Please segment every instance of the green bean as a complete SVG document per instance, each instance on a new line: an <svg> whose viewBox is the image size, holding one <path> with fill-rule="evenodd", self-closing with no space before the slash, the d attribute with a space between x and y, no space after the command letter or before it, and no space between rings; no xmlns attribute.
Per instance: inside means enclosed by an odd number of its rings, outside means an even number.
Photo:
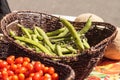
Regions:
<svg viewBox="0 0 120 80"><path fill-rule="evenodd" d="M36 42L39 42L38 38L37 40L37 35L32 35L32 39Z"/></svg>
<svg viewBox="0 0 120 80"><path fill-rule="evenodd" d="M43 45L32 40L24 37L16 37L18 36L14 37L16 40L19 40L33 45L37 47L43 52L49 55L54 55L52 54L51 54L49 50L44 47Z"/></svg>
<svg viewBox="0 0 120 80"><path fill-rule="evenodd" d="M47 44L44 44L45 47L53 54L55 54ZM55 47L55 46L54 45L54 47Z"/></svg>
<svg viewBox="0 0 120 80"><path fill-rule="evenodd" d="M26 28L27 31L31 34L33 34L33 30L29 29L31 28Z"/></svg>
<svg viewBox="0 0 120 80"><path fill-rule="evenodd" d="M75 50L72 46L68 47L69 46L65 47L72 52L75 53L77 53L76 48Z"/></svg>
<svg viewBox="0 0 120 80"><path fill-rule="evenodd" d="M43 38L38 32L36 29L35 27L34 30L35 36L36 34L39 40L43 40Z"/></svg>
<svg viewBox="0 0 120 80"><path fill-rule="evenodd" d="M78 49L83 50L84 50L84 47L82 42L80 38L75 29L73 25L65 19L62 19L61 17L61 22L67 27L71 34L75 42L78 47Z"/></svg>
<svg viewBox="0 0 120 80"><path fill-rule="evenodd" d="M87 50L88 48L89 50L90 46L87 41L88 40L84 39L82 40L84 45Z"/></svg>
<svg viewBox="0 0 120 80"><path fill-rule="evenodd" d="M15 32L11 30L9 32L11 37L12 37L16 36Z"/></svg>
<svg viewBox="0 0 120 80"><path fill-rule="evenodd" d="M64 31L65 29L65 27L58 29L54 31L48 32L46 33L48 37L49 36L54 36Z"/></svg>
<svg viewBox="0 0 120 80"><path fill-rule="evenodd" d="M35 42L39 42L38 38L37 40L37 35L33 34L32 37L32 38ZM34 46L32 47L35 48L36 52L40 52L41 51L38 47Z"/></svg>
<svg viewBox="0 0 120 80"><path fill-rule="evenodd" d="M46 44L50 47L53 52L54 52L54 48L48 37L44 31L39 27L35 26L35 27L39 33L43 38Z"/></svg>
<svg viewBox="0 0 120 80"><path fill-rule="evenodd" d="M63 54L64 53L70 53L71 51L66 48L61 48Z"/></svg>
<svg viewBox="0 0 120 80"><path fill-rule="evenodd" d="M35 47L35 50L37 53L42 52L38 47Z"/></svg>
<svg viewBox="0 0 120 80"><path fill-rule="evenodd" d="M61 48L57 43L56 45L55 48L56 46L56 51L58 55L59 56L63 56L61 49Z"/></svg>
<svg viewBox="0 0 120 80"><path fill-rule="evenodd" d="M66 27L65 30L59 34L60 35L50 37L51 39L55 39L59 38L66 37L69 31Z"/></svg>
<svg viewBox="0 0 120 80"><path fill-rule="evenodd" d="M54 43L57 42L61 41L72 40L69 38L59 38L55 39L50 39L50 41Z"/></svg>
<svg viewBox="0 0 120 80"><path fill-rule="evenodd" d="M27 29L22 25L18 24L17 24L25 34L26 34L29 39L31 39L31 36Z"/></svg>
<svg viewBox="0 0 120 80"><path fill-rule="evenodd" d="M89 32L87 31L91 28L92 22L90 18L92 17L90 16L87 21L85 25L78 33L82 34L86 34L84 33Z"/></svg>

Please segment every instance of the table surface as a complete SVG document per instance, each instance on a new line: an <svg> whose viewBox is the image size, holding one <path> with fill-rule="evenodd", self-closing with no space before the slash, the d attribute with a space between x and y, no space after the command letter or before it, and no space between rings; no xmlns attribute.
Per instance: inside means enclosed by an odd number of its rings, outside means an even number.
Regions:
<svg viewBox="0 0 120 80"><path fill-rule="evenodd" d="M120 4L119 6L120 0L18 0L20 1L16 0L8 0L9 5L12 11L17 10L30 10L43 12L51 14L67 15L70 16L78 16L79 14L86 13L93 13L103 18L105 21L106 22L110 23L116 26L120 27Z"/></svg>

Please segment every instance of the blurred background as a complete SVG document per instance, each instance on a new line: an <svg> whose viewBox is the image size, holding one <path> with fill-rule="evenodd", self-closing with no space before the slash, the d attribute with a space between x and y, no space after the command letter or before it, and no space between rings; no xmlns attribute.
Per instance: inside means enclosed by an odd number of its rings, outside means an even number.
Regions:
<svg viewBox="0 0 120 80"><path fill-rule="evenodd" d="M69 16L75 16L75 17L79 15L79 14L86 13L92 13L97 15L103 18L105 21L106 22L110 23L116 26L120 27L120 0L18 0L20 1L16 0L8 0L8 3L10 7L11 11L18 10L29 10L38 11L50 14L66 15Z"/></svg>

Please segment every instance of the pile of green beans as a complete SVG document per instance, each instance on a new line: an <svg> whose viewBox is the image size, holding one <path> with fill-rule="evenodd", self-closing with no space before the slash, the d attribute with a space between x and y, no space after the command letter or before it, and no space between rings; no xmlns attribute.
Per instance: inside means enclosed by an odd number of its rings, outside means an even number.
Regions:
<svg viewBox="0 0 120 80"><path fill-rule="evenodd" d="M21 35L16 35L16 32L12 30L8 31L10 32L10 36L14 38L17 43L29 49L36 51L37 53L41 53L42 52L52 56L73 56L77 54L79 52L81 52L86 49L90 48L90 46L87 41L87 38L85 37L85 33L87 33L90 28L92 24L91 19L90 21L90 17L87 21L85 26L80 30L76 30L74 26L68 21L66 19L60 18L61 23L65 26L61 28L54 31L49 32L45 32L42 28L37 26L33 26L33 29L27 28L25 26L18 24L17 25L20 29L22 33Z"/></svg>

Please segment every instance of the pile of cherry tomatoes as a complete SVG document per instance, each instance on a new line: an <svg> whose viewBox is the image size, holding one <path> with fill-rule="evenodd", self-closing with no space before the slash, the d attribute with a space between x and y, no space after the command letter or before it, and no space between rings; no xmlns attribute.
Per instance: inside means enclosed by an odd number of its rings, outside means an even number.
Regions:
<svg viewBox="0 0 120 80"><path fill-rule="evenodd" d="M59 77L57 73L55 71L54 67L50 67L46 66L39 61L31 61L30 58L26 57L20 57L14 58L16 57L12 55L6 58L8 59L5 60L0 60L0 80L58 80L58 76Z"/></svg>

